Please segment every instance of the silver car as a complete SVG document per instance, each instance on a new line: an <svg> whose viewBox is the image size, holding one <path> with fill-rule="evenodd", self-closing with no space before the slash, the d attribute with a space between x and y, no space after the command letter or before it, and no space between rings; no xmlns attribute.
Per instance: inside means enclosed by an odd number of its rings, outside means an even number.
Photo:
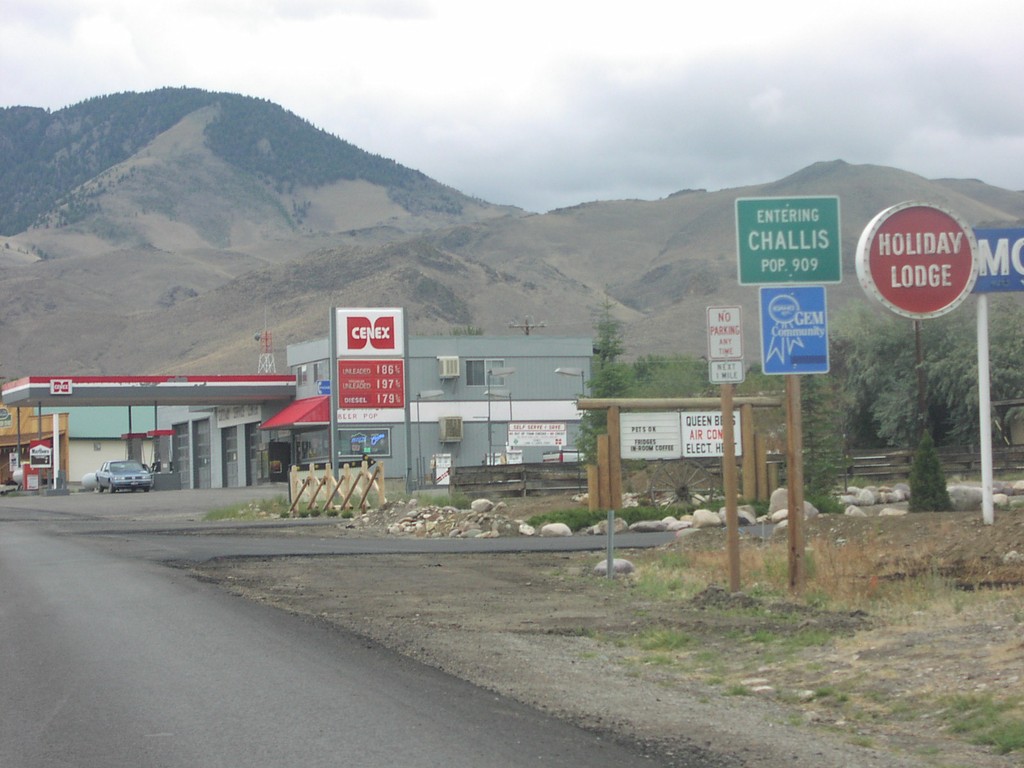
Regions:
<svg viewBox="0 0 1024 768"><path fill-rule="evenodd" d="M131 460L105 461L96 473L97 488L99 492L109 489L111 493L123 490L142 490L147 493L153 486L153 477L149 470L138 461Z"/></svg>

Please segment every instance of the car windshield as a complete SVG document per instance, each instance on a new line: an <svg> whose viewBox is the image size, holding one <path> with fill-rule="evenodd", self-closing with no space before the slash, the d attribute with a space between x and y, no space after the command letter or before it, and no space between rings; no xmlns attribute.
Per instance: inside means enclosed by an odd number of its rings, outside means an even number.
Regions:
<svg viewBox="0 0 1024 768"><path fill-rule="evenodd" d="M134 461L120 461L118 462L111 462L110 469L113 472L141 472L145 471L144 467L138 462Z"/></svg>

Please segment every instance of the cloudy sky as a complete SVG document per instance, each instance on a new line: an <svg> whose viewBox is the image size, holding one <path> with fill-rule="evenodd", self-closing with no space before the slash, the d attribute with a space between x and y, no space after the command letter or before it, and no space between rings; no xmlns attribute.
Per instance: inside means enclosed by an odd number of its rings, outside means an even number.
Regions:
<svg viewBox="0 0 1024 768"><path fill-rule="evenodd" d="M98 95L179 85L265 98L368 151L393 159L474 196L539 212L593 200L629 198L656 199L685 188L719 189L778 179L821 159L889 165L930 177L971 177L1012 189L1024 189L1024 71L1021 53L1024 5L1020 0L861 0L857 3L790 0L239 0L4 0L0 17L0 106L27 105L58 109Z"/></svg>

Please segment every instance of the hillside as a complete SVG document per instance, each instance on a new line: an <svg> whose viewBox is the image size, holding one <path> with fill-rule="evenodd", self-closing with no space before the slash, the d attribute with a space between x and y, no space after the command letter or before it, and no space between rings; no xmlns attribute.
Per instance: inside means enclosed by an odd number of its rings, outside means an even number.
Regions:
<svg viewBox="0 0 1024 768"><path fill-rule="evenodd" d="M854 277L854 249L860 232L875 212L908 198L946 205L975 225L1013 226L1024 220L1024 194L991 187L977 180L930 180L892 168L823 161L771 183L729 190L685 190L658 201L599 201L536 215L475 200L389 160L370 155L265 101L185 89L99 98L55 113L21 107L0 111L0 189L12 203L0 211L0 225L8 228L0 250L7 300L0 309L0 376L51 373L254 372L259 353L252 337L267 319L283 367L285 344L324 335L330 306L405 305L413 334L436 334L473 324L490 333L517 333L508 323L528 317L545 325L537 334L590 335L595 311L608 297L624 323L628 355L704 352L706 305L743 304L750 360L756 359L757 289L737 285L734 201L739 196L839 195L841 202L844 282L828 289L831 314L864 297Z"/></svg>

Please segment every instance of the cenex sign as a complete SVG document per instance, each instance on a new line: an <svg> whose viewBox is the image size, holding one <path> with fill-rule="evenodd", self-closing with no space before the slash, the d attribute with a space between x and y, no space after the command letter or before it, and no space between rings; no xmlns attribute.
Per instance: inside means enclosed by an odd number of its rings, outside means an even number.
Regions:
<svg viewBox="0 0 1024 768"><path fill-rule="evenodd" d="M862 233L857 246L856 263L858 278L864 290L897 314L916 319L941 316L960 305L973 289L977 276L977 246L972 229L953 213L931 204L907 202L886 209L875 216Z"/></svg>

